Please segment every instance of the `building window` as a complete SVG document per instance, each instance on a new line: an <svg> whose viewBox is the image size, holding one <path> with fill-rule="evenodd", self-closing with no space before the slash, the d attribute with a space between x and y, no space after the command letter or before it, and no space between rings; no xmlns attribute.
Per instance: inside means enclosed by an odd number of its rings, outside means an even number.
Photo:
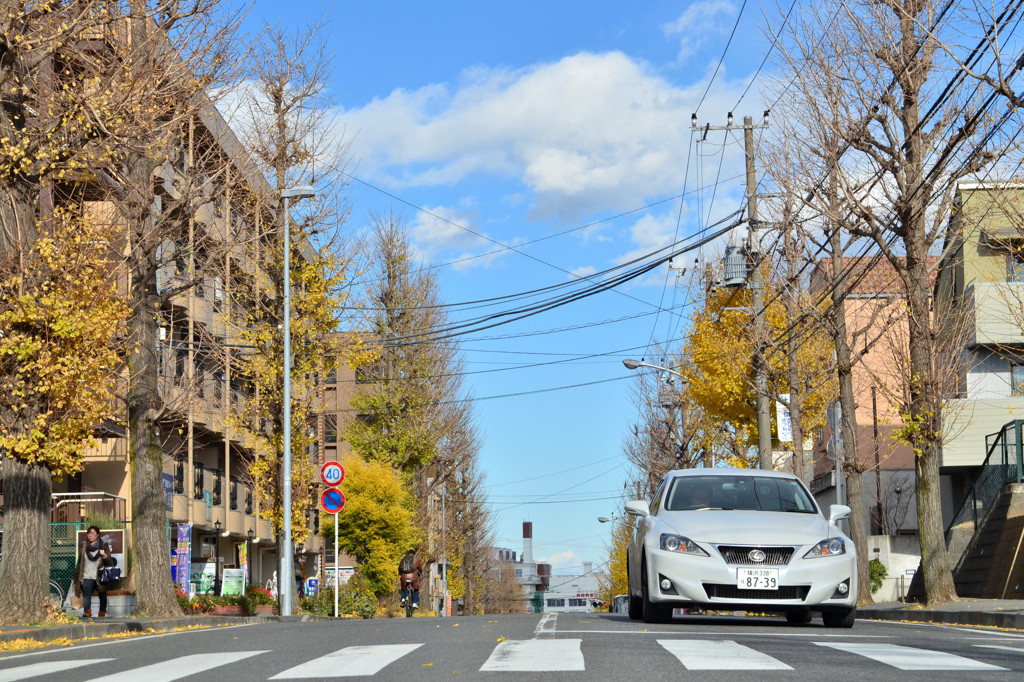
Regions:
<svg viewBox="0 0 1024 682"><path fill-rule="evenodd" d="M337 443L337 415L333 414L329 414L324 416L325 424L325 443Z"/></svg>
<svg viewBox="0 0 1024 682"><path fill-rule="evenodd" d="M547 607L565 607L565 599L555 598L548 598L547 601Z"/></svg>
<svg viewBox="0 0 1024 682"><path fill-rule="evenodd" d="M1011 396L1024 396L1024 365L1011 365Z"/></svg>
<svg viewBox="0 0 1024 682"><path fill-rule="evenodd" d="M1007 282L1024 282L1024 252L1013 250L1007 256Z"/></svg>
<svg viewBox="0 0 1024 682"><path fill-rule="evenodd" d="M588 605L586 599L569 599L569 606L574 607L585 607Z"/></svg>
<svg viewBox="0 0 1024 682"><path fill-rule="evenodd" d="M520 579L523 575L523 569L519 568L515 569L515 576Z"/></svg>

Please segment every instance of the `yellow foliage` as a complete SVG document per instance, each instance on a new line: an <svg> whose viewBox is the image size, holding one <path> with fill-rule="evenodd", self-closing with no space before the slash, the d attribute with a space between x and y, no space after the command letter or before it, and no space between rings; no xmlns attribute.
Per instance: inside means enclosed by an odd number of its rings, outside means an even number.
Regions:
<svg viewBox="0 0 1024 682"><path fill-rule="evenodd" d="M115 416L114 393L118 376L110 369L118 365L117 336L123 333L128 308L115 289L111 264L106 260L103 246L117 239L114 226L97 225L65 211L56 210L51 225L28 249L21 269L0 283L0 330L0 408L6 417L0 422L0 447L30 462L41 462L57 475L73 474L81 470L81 451L94 444L92 435L96 425Z"/></svg>

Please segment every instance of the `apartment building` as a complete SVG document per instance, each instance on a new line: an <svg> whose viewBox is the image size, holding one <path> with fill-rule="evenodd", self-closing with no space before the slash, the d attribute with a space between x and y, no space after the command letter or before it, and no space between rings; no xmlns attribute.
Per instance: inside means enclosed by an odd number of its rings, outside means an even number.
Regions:
<svg viewBox="0 0 1024 682"><path fill-rule="evenodd" d="M941 471L949 478L953 505L959 505L972 474L986 457L986 436L998 432L1004 424L1024 417L1024 211L1024 183L1016 182L960 183L956 193L935 290L935 309L946 338L956 339L959 360L950 367L953 381L952 396L944 405L944 436Z"/></svg>
<svg viewBox="0 0 1024 682"><path fill-rule="evenodd" d="M273 192L248 163L245 149L214 107L207 106L193 119L177 160L161 167L154 182L158 188L155 212L187 191L203 194L178 235L167 240L155 284L160 293L169 292L168 303L161 311L156 352L159 362L159 386L163 411L159 428L165 457L163 477L169 540L168 562L179 524L190 524L193 564L204 559L217 565L218 577L224 568L239 567L245 555L253 583L267 583L277 570L276 541L270 522L262 517L248 469L254 458L256 432L269 433L269 423L254 424L240 412L251 389L246 379L248 359L261 350L248 345L244 337L252 291L273 297L267 273L261 271L251 249L258 247L275 218ZM110 500L104 507L120 520L130 522L131 486L127 436L123 422L103 426L98 446L86 454L82 474L53 483L56 499ZM311 577L320 575L322 546L314 490L309 493L307 521L311 535L296 547L304 572ZM309 427L317 432L305 454L316 467L325 459L326 424L318 407ZM83 209L96 219L119 220L114 207L105 201L83 199ZM61 521L77 521L97 511L96 503L63 505ZM311 244L298 244L300 257L314 257ZM242 202L242 196L263 196L265 203Z"/></svg>
<svg viewBox="0 0 1024 682"><path fill-rule="evenodd" d="M852 373L856 412L857 447L855 452L845 447L838 429L839 410L837 404L829 407L826 426L815 435L812 491L825 506L841 499L855 509L859 507L868 510L869 534L886 535L917 532L913 452L895 436L901 422L898 405L906 389L908 328L904 304L905 288L889 262L883 257L864 256L844 259L844 278L849 288L844 305L848 339L855 362ZM864 498L860 503L846 499L837 470L837 460L854 456L866 469L863 482ZM812 273L811 286L814 291L826 291L832 279L833 268L830 258L819 262Z"/></svg>

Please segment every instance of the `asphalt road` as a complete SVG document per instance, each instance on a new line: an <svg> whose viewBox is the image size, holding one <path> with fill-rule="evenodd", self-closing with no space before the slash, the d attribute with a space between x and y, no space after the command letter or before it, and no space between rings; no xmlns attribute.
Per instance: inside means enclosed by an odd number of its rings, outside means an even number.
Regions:
<svg viewBox="0 0 1024 682"><path fill-rule="evenodd" d="M850 630L825 629L818 620L804 626L789 626L783 618L681 617L666 625L643 625L618 614L564 614L552 615L356 620L303 623L293 622L227 627L107 641L84 641L73 646L0 656L0 682L25 679L158 681L179 679L214 680L328 679L364 675L382 680L416 679L611 680L699 679L704 680L851 680L1020 679L1024 668L1024 632L949 626L860 621Z"/></svg>

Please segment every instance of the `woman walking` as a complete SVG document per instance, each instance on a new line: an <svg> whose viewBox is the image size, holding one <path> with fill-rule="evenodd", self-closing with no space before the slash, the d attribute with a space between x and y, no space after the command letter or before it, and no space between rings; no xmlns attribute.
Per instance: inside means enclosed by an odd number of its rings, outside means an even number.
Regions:
<svg viewBox="0 0 1024 682"><path fill-rule="evenodd" d="M74 581L80 590L83 597L83 618L92 618L91 607L92 598L94 590L99 594L99 608L98 617L102 618L106 616L107 598L107 587L98 580L101 567L113 565L114 561L111 555L110 545L101 541L99 537L100 529L96 526L90 526L87 531L86 540L80 544Z"/></svg>

